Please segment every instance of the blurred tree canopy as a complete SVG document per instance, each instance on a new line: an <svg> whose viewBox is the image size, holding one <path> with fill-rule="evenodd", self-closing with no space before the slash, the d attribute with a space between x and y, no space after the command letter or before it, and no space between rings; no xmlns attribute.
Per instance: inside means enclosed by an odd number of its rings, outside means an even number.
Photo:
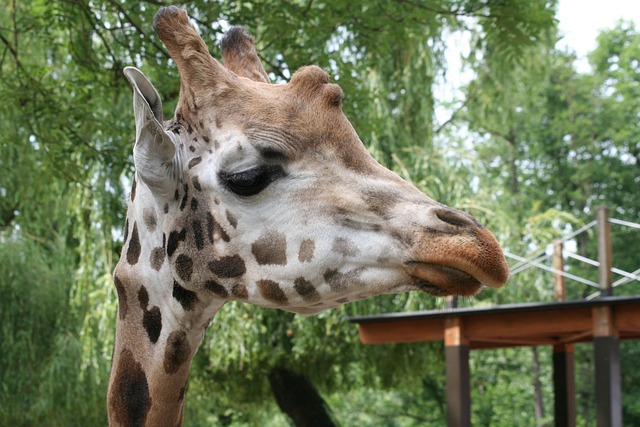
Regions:
<svg viewBox="0 0 640 427"><path fill-rule="evenodd" d="M591 72L576 72L573 53L556 50L555 2L538 0L417 0L375 1L309 0L197 1L184 4L214 56L218 56L217 41L229 25L243 25L253 34L265 68L275 82L284 82L303 64L318 64L346 91L344 110L375 157L440 202L468 210L491 227L510 251L524 253L545 245L567 228L589 222L597 205L606 204L623 219L637 222L640 215L640 130L637 118L640 114L639 36L633 24L623 22L600 35L597 48L590 54ZM116 299L111 275L121 249L124 201L133 173L132 151L134 138L131 92L121 71L131 64L143 70L162 94L166 117L172 117L179 88L178 72L151 27L153 15L166 1L74 0L7 0L0 9L0 208L0 317L2 324L0 346L0 425L97 425L106 423L105 395L115 326ZM445 418L442 348L434 343L364 347L358 343L355 327L345 321L347 315L437 308L443 302L421 294L404 294L363 301L310 318L239 304L228 304L218 315L193 363L186 420L188 425L287 425L273 402L268 377L277 368L303 374L321 391L337 422L344 425L442 426ZM516 350L474 355L474 419L478 425L534 425L529 353ZM435 112L440 105L433 88L447 76L445 54L452 33L470 34L471 53L462 60L473 75L447 122L437 123ZM506 289L461 302L468 305L550 299L549 277L531 274L513 281ZM638 269L637 233L615 230L614 251L622 269ZM639 419L640 407L625 394L625 420ZM579 422L588 426L593 413L592 399L583 399ZM627 344L624 363L635 367L639 347ZM634 374L624 377L624 391L638 391ZM549 363L541 374L550 406ZM594 250L587 241L578 243L584 254ZM586 351L580 369L590 369ZM580 298L585 289L576 286L573 297ZM587 395L593 390L580 382Z"/></svg>

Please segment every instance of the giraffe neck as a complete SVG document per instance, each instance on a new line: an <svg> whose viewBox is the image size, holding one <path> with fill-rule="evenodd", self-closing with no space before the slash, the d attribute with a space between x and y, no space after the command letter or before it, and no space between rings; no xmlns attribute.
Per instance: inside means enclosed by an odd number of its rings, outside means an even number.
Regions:
<svg viewBox="0 0 640 427"><path fill-rule="evenodd" d="M111 425L180 425L183 418L184 395L188 374L192 359L203 338L206 327L222 304L210 307L206 310L193 310L189 316L184 316L183 304L190 299L189 292L179 286L173 277L167 257L167 242L165 224L168 207L158 205L148 188L139 180L133 184L127 215L125 238L121 257L114 273L114 279L118 294L119 304L112 372L109 383L108 400Z"/></svg>

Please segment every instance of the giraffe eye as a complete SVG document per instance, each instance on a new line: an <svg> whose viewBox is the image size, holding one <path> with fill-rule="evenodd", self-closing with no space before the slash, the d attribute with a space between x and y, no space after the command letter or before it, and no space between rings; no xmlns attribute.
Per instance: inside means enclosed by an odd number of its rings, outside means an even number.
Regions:
<svg viewBox="0 0 640 427"><path fill-rule="evenodd" d="M285 175L285 173L281 166L277 165L265 165L244 171L230 174L222 173L220 179L229 190L238 195L243 196L252 196L258 194L263 190L271 183Z"/></svg>

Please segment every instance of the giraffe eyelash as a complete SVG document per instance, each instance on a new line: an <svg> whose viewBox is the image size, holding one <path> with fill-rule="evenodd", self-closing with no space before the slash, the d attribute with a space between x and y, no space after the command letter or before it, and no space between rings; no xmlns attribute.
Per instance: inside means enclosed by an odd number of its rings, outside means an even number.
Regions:
<svg viewBox="0 0 640 427"><path fill-rule="evenodd" d="M220 179L228 190L240 196L249 197L257 194L266 188L273 182L286 175L283 169L280 165L264 165L236 173L228 174L224 172L220 173Z"/></svg>

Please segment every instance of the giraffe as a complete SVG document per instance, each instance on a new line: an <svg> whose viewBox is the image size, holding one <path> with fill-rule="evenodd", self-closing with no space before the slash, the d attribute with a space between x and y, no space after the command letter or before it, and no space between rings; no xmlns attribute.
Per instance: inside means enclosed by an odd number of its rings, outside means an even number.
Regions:
<svg viewBox="0 0 640 427"><path fill-rule="evenodd" d="M127 67L123 72L133 88L136 140L133 152L135 171L128 201L123 250L113 274L118 300L115 343L107 398L110 425L182 425L185 389L192 359L217 311L228 301L238 301L310 315L347 302L382 294L419 290L436 296L476 294L483 285L497 288L507 283L508 267L496 238L470 215L435 202L374 160L341 110L343 93L318 66L305 66L294 73L288 84L271 84L255 50L253 38L238 26L230 29L221 43L223 65L214 59L183 8L161 7L152 23L180 73L180 92L174 118L164 122L160 94L137 68Z"/></svg>

